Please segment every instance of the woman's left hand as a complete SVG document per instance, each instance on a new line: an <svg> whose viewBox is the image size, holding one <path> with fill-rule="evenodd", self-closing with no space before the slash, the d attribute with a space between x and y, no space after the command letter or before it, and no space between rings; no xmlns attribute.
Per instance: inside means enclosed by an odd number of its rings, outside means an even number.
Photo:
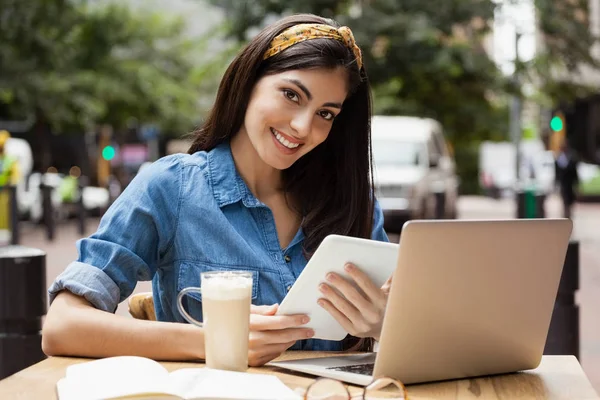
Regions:
<svg viewBox="0 0 600 400"><path fill-rule="evenodd" d="M351 264L346 264L345 270L355 283L359 290L349 281L336 273L329 273L326 278L328 282L320 284L319 289L323 296L318 300L318 304L330 313L341 325L347 332L356 337L372 337L379 341L385 311L392 278L387 281L380 289L360 269Z"/></svg>

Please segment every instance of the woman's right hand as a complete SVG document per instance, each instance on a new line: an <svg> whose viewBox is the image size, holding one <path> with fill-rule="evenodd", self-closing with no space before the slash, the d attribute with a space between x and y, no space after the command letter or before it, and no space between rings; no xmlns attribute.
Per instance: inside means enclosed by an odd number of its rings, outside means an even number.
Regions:
<svg viewBox="0 0 600 400"><path fill-rule="evenodd" d="M305 315L290 315L292 316L275 315L279 306L276 304L269 306L251 306L249 344L249 365L253 367L261 366L279 356L297 341L311 338L314 334L314 330L307 328L302 328L302 326L309 322L309 317Z"/></svg>

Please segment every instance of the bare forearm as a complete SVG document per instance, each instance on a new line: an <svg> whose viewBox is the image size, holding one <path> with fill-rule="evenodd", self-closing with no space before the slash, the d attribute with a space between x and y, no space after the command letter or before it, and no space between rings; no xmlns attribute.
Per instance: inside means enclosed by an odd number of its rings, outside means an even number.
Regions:
<svg viewBox="0 0 600 400"><path fill-rule="evenodd" d="M122 355L135 355L160 360L191 360L204 358L204 338L202 329L186 324L138 320L109 313L95 309L85 299L63 291L54 301L46 319L43 330L43 349L46 354L51 355L94 357L104 357Z"/></svg>

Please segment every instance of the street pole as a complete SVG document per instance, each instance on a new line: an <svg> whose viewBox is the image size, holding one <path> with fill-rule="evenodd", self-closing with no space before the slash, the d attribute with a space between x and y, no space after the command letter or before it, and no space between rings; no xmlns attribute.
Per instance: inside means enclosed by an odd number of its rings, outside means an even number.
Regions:
<svg viewBox="0 0 600 400"><path fill-rule="evenodd" d="M514 93L511 100L510 115L510 133L515 153L515 173L514 196L516 204L516 218L523 218L535 216L535 198L533 204L530 200L531 194L520 179L520 167L521 163L520 144L522 136L522 127L521 118L522 106L521 91L520 74L521 66L519 54L519 43L521 36L518 27L515 27L515 50L514 69L512 78Z"/></svg>
<svg viewBox="0 0 600 400"><path fill-rule="evenodd" d="M512 78L515 88L519 92L512 96L510 111L510 134L515 150L515 188L520 182L520 156L519 147L522 134L521 129L521 107L522 109L520 90L521 89L519 76L520 68L519 47L519 43L521 36L521 34L517 29L515 37L515 51L514 70Z"/></svg>

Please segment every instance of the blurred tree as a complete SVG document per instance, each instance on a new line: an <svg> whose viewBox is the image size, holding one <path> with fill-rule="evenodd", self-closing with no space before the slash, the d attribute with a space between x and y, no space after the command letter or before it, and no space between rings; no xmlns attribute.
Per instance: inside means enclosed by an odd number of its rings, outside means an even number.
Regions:
<svg viewBox="0 0 600 400"><path fill-rule="evenodd" d="M4 118L30 118L35 120L35 129L38 134L37 143L43 150L41 164L48 167L50 157L47 137L48 123L45 114L54 115L52 111L60 113L60 105L55 105L51 93L58 90L54 76L62 76L67 71L68 61L73 52L70 46L73 42L73 27L81 23L81 15L71 2L64 0L33 1L23 0L0 0L0 102L3 106ZM53 110L48 109L54 105Z"/></svg>
<svg viewBox="0 0 600 400"><path fill-rule="evenodd" d="M0 46L0 101L15 105L20 112L34 112L58 131L73 129L82 130L88 125L103 122L111 123L118 128L124 126L128 118L152 119L176 129L190 126L196 116L197 82L193 82L193 66L188 56L193 50L193 43L182 36L182 25L179 20L168 20L156 14L133 14L127 7L114 4L93 7L81 2L62 0L33 1L29 0L0 0L6 4L1 5Z"/></svg>
<svg viewBox="0 0 600 400"><path fill-rule="evenodd" d="M200 90L208 86L206 80L215 75L216 65L223 65L223 60L214 56L209 63L198 63L198 55L205 51L212 36L194 40L184 34L185 24L178 18L138 10L134 12L126 6L110 2L101 5L83 0L0 0L0 104L9 117L18 118L34 115L41 142L51 128L54 132L83 132L99 124L110 123L117 132L126 128L132 118L143 123L151 122L160 126L162 131L182 133L189 131L202 117L199 107Z"/></svg>
<svg viewBox="0 0 600 400"><path fill-rule="evenodd" d="M124 127L132 116L142 122L154 122L165 130L184 131L189 129L198 118L197 102L198 98L198 82L193 80L194 65L190 56L199 50L196 43L185 37L183 30L184 25L179 18L169 19L165 16L154 13L134 13L124 5L110 4L106 6L88 9L85 13L86 21L79 27L76 45L79 51L72 60L76 70L69 83L89 99L92 112L94 122L109 123L119 130Z"/></svg>
<svg viewBox="0 0 600 400"><path fill-rule="evenodd" d="M548 105L555 106L562 102L571 102L576 98L598 92L596 85L590 85L582 75L585 71L596 70L600 69L600 61L592 55L592 48L598 39L592 32L590 28L590 0L533 0L537 11L539 30L542 45L537 49L536 56L532 61L522 66L527 78L539 85L540 91Z"/></svg>

